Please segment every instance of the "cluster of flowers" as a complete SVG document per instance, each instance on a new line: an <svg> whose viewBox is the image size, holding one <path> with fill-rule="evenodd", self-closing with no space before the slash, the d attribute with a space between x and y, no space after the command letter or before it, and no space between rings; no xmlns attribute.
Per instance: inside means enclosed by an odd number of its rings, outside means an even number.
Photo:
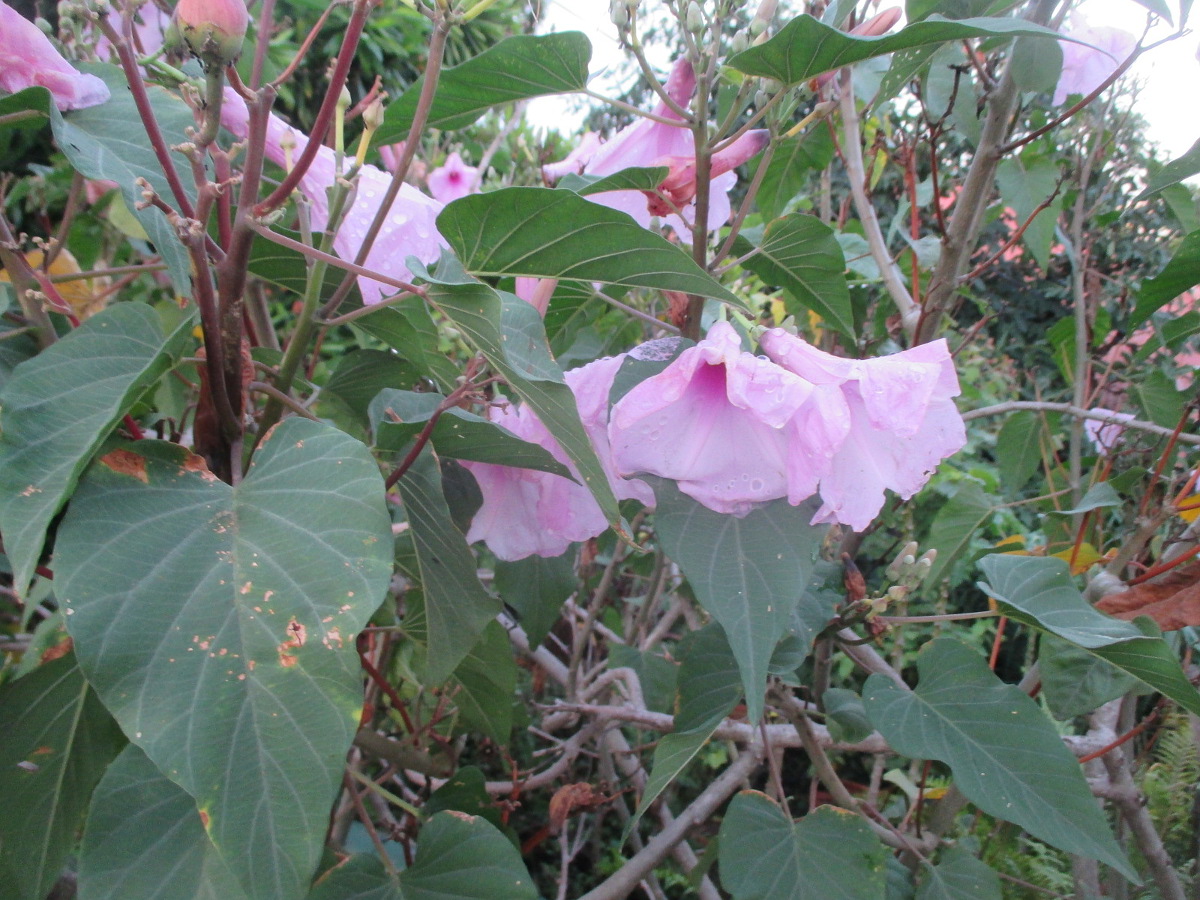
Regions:
<svg viewBox="0 0 1200 900"><path fill-rule="evenodd" d="M609 409L608 396L625 357L652 359L664 350L658 341L565 373L585 426L617 497L653 505L652 490L635 476L647 473L676 481L679 489L713 511L742 517L761 504L784 497L794 505L818 493L823 503L812 522L841 523L860 531L880 512L887 488L907 499L924 485L938 463L965 445L965 427L952 399L961 392L948 350L941 340L886 357L858 361L832 356L777 327L762 334L762 357L744 351L736 331L727 323L716 323L702 342L681 352L664 370L638 384ZM478 480L484 501L467 535L469 541L483 540L499 559L560 555L571 543L601 534L608 524L588 489L558 475L481 463L465 463ZM564 452L530 408L501 405L491 410L491 419L524 439L545 447L561 462L570 465Z"/></svg>

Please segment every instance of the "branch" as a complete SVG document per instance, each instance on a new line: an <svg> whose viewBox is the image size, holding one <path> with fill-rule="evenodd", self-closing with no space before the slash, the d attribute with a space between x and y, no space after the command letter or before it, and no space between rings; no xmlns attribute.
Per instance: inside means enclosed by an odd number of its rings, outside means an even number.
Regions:
<svg viewBox="0 0 1200 900"><path fill-rule="evenodd" d="M1010 401L969 411L962 414L964 421L989 416L1024 410L1065 413L1074 417L1108 423L1169 437L1175 435L1175 430L1140 420L1128 420L1117 414L1086 409L1067 403L1040 401ZM1200 435L1178 434L1178 442L1200 446Z"/></svg>
<svg viewBox="0 0 1200 900"><path fill-rule="evenodd" d="M867 180L863 160L858 115L855 105L852 69L848 67L842 70L840 89L844 136L842 150L854 205L869 245L872 256L880 270L884 285L899 310L905 332L912 338L915 334L922 312L904 284L899 267L890 254L875 211L866 192Z"/></svg>
<svg viewBox="0 0 1200 900"><path fill-rule="evenodd" d="M692 828L708 821L720 805L739 788L743 781L760 763L762 748L756 745L745 751L713 782L666 828L655 835L640 852L623 864L620 869L596 888L584 895L580 900L622 900L630 895L642 879L656 867L687 834Z"/></svg>

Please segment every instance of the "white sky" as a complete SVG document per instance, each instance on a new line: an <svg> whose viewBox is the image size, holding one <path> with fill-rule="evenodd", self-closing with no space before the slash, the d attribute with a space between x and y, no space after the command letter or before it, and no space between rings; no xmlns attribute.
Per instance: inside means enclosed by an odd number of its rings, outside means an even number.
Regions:
<svg viewBox="0 0 1200 900"><path fill-rule="evenodd" d="M1200 63L1196 58L1198 35L1193 33L1146 53L1130 71L1146 84L1139 98L1139 111L1149 123L1149 136L1163 147L1170 159L1182 155L1200 136ZM603 92L611 87L604 82L603 71L621 60L623 55L616 44L616 30L609 20L608 3L603 0L542 0L543 31L580 30L587 34L593 45L591 68L593 89ZM1093 26L1112 26L1140 34L1146 18L1145 9L1131 0L1084 0L1079 9ZM536 127L576 130L583 121L584 113L571 111L581 102L576 98L550 97L532 101L526 114ZM1151 36L1151 41L1172 33L1172 28L1161 22ZM1200 23L1200 9L1192 18ZM665 68L667 60L654 60ZM1168 0L1168 6L1178 6L1173 0Z"/></svg>

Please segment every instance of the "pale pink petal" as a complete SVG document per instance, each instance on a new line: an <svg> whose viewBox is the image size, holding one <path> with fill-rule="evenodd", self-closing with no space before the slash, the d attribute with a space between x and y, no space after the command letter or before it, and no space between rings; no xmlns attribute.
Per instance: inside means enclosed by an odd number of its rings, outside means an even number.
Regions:
<svg viewBox="0 0 1200 900"><path fill-rule="evenodd" d="M558 279L518 276L515 280L514 292L516 296L530 304L544 317L558 283Z"/></svg>
<svg viewBox="0 0 1200 900"><path fill-rule="evenodd" d="M465 164L458 153L454 152L448 156L445 164L429 173L427 183L430 192L435 199L444 204L478 191L478 169Z"/></svg>
<svg viewBox="0 0 1200 900"><path fill-rule="evenodd" d="M787 444L783 427L803 404L812 387L777 366L741 351L737 335L727 323L717 323L704 341L685 351L664 370L634 387L614 406L608 432L617 469L623 475L646 473L676 480L680 490L717 512L745 515L755 504L787 495Z"/></svg>
<svg viewBox="0 0 1200 900"><path fill-rule="evenodd" d="M824 504L813 522L840 522L862 531L883 507L885 490L891 490L906 499L922 488L938 464L966 444L965 426L952 399L961 391L945 340L934 341L890 356L853 361L832 356L777 328L764 333L760 343L767 355L788 370L818 385L811 402L792 420L790 434L789 501L795 504L813 493L815 478Z"/></svg>
<svg viewBox="0 0 1200 900"><path fill-rule="evenodd" d="M1085 419L1083 425L1084 432L1091 442L1099 455L1108 455L1117 445L1121 441L1125 428L1119 421L1105 422L1093 419ZM1135 419L1133 415L1126 413L1119 413L1105 408L1095 407L1089 411L1106 414L1122 421L1131 421Z"/></svg>
<svg viewBox="0 0 1200 900"><path fill-rule="evenodd" d="M444 205L404 182L365 261L365 267L400 281L409 281L413 275L405 262L410 255L425 263L433 263L447 244L436 229L436 219ZM393 176L372 165L364 165L359 171L353 203L334 238L334 249L341 258L353 261L391 183ZM310 222L314 231L323 231L329 222L328 189L336 179L336 157L332 149L322 146L300 182L300 191L310 202ZM283 167L298 159L308 142L308 137L273 114L268 119L265 153L269 160ZM226 87L222 109L222 124L240 139L248 132L248 112L243 99ZM360 275L358 283L365 304L372 305L398 292L398 288ZM288 143L292 144L290 158L284 147Z"/></svg>
<svg viewBox="0 0 1200 900"><path fill-rule="evenodd" d="M552 184L568 174L580 174L602 145L601 139L593 132L589 131L584 134L579 143L566 158L558 162L546 164L542 168L544 178Z"/></svg>
<svg viewBox="0 0 1200 900"><path fill-rule="evenodd" d="M465 461L463 465L476 477L484 502L475 516L466 536L468 543L483 540L498 558L510 561L533 555L552 557L560 555L574 542L586 540L603 532L609 526L597 502L586 487L561 476L527 469ZM533 412L524 406L514 411L512 407L493 407L488 418L525 440L539 444L575 473L564 452Z"/></svg>
<svg viewBox="0 0 1200 900"><path fill-rule="evenodd" d="M1133 35L1123 30L1109 27L1091 27L1084 17L1076 15L1073 19L1072 26L1065 34L1093 46L1070 42L1060 42L1063 52L1063 67L1052 101L1056 106L1064 103L1068 97L1075 94L1086 95L1098 88L1135 49L1137 42Z"/></svg>
<svg viewBox="0 0 1200 900"><path fill-rule="evenodd" d="M0 2L0 91L14 93L32 87L45 87L50 91L55 106L62 111L86 108L106 102L111 96L106 84L96 76L79 72L58 51L47 36L34 24L4 2Z"/></svg>
<svg viewBox="0 0 1200 900"><path fill-rule="evenodd" d="M403 155L405 147L405 141L400 141L391 144L379 146L378 151L386 169L390 172L395 172Z"/></svg>
<svg viewBox="0 0 1200 900"><path fill-rule="evenodd" d="M607 476L615 496L620 500L635 499L647 506L654 506L654 493L643 481L623 478L616 470L609 443L608 431L609 419L609 397L616 376L626 357L625 353L614 357L607 357L564 373L564 379L574 394L581 420Z"/></svg>

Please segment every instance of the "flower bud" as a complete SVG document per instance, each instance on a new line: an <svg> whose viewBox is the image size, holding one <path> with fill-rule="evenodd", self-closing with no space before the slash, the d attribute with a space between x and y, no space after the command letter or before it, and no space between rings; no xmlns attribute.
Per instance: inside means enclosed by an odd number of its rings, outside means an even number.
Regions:
<svg viewBox="0 0 1200 900"><path fill-rule="evenodd" d="M731 53L737 53L749 48L749 36L743 31L739 31L733 35L730 44Z"/></svg>
<svg viewBox="0 0 1200 900"><path fill-rule="evenodd" d="M630 14L629 9L625 3L620 0L616 0L610 4L610 16L612 23L620 30L628 26Z"/></svg>
<svg viewBox="0 0 1200 900"><path fill-rule="evenodd" d="M381 98L376 97L365 109L362 116L364 128L369 131L373 132L383 125L385 112L384 105Z"/></svg>
<svg viewBox="0 0 1200 900"><path fill-rule="evenodd" d="M163 43L169 51L181 54L185 49L199 59L205 68L216 66L221 68L234 62L240 57L248 24L248 13L244 0L179 0Z"/></svg>
<svg viewBox="0 0 1200 900"><path fill-rule="evenodd" d="M686 26L689 31L697 34L705 30L706 25L702 11L698 3L693 0L688 5L686 13Z"/></svg>

